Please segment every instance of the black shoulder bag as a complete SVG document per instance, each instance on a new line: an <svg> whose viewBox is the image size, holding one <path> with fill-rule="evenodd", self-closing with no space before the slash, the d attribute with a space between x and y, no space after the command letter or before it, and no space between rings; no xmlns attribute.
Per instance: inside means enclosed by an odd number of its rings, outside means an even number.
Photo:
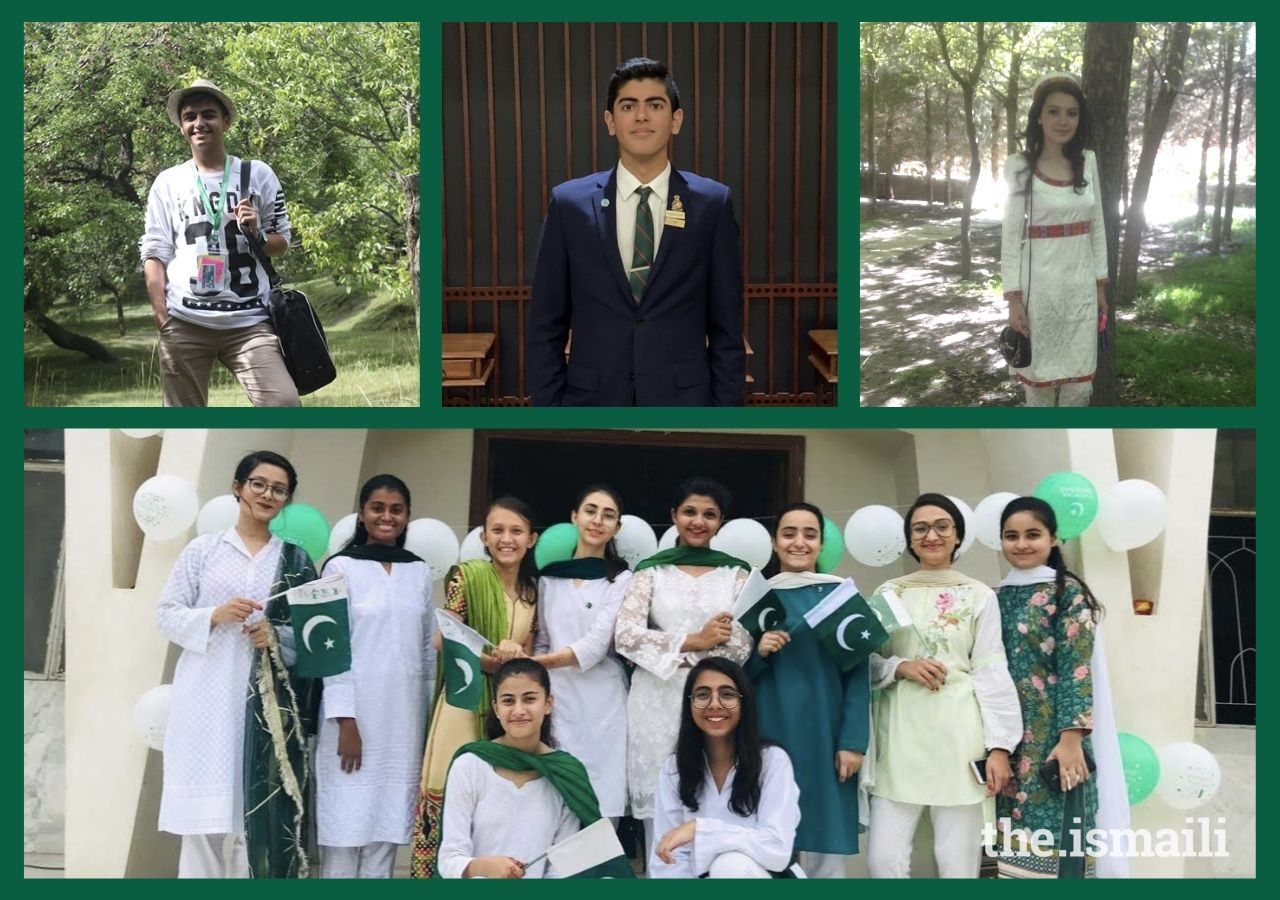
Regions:
<svg viewBox="0 0 1280 900"><path fill-rule="evenodd" d="M321 322L305 294L301 291L281 288L281 279L267 256L257 235L244 235L254 255L267 274L271 288L267 306L272 326L278 337L286 366L300 396L309 394L335 381L336 371ZM240 198L248 198L251 166L250 160L241 160Z"/></svg>
<svg viewBox="0 0 1280 900"><path fill-rule="evenodd" d="M1012 368L1024 368L1030 365L1032 358L1031 338L1007 325L1001 330L998 340L998 349L1006 361ZM1028 279L1023 298L1024 309L1028 310L1028 328L1029 326L1029 297L1031 282L1031 240L1029 235L1031 202L1034 189L1034 173L1030 173L1028 183L1028 194L1024 207L1024 228L1022 242L1028 261Z"/></svg>

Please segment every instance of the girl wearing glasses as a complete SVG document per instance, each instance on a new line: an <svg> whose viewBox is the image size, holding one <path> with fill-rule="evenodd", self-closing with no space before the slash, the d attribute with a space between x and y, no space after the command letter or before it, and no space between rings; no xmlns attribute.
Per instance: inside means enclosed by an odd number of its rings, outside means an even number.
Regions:
<svg viewBox="0 0 1280 900"><path fill-rule="evenodd" d="M724 656L741 665L749 656L752 644L750 634L732 618L731 609L751 569L746 562L710 548L711 541L723 523L730 500L728 489L710 478L696 477L685 480L677 489L670 515L678 534L676 546L640 562L625 595L615 630L616 651L636 664L628 699L628 785L633 817L644 821L647 849L653 846L654 787L664 760L674 748L680 725L678 711L685 670L707 656Z"/></svg>
<svg viewBox="0 0 1280 900"><path fill-rule="evenodd" d="M345 575L348 590L352 661L349 672L325 679L316 763L319 844L323 847L322 876L336 878L391 878L398 846L410 842L429 704L428 679L435 673L429 614L432 585L429 565L404 547L411 507L409 489L400 478L384 474L369 479L360 490L357 522L352 540L325 563L323 576Z"/></svg>
<svg viewBox="0 0 1280 900"><path fill-rule="evenodd" d="M655 833L660 837L650 853L649 871L652 878L738 878L803 877L791 863L801 812L792 763L785 751L758 736L754 692L741 666L721 657L707 657L696 664L685 679L678 738L674 752L662 764L655 794Z"/></svg>
<svg viewBox="0 0 1280 900"><path fill-rule="evenodd" d="M871 795L868 863L872 877L908 877L913 836L921 816L928 808L934 831L934 855L940 877L978 877L980 860L978 840L984 821L991 820L991 798L1000 792L1010 776L1009 754L1023 737L1017 693L1006 665L999 606L994 593L985 585L951 568L965 533L965 521L956 505L945 495L926 493L917 498L903 519L908 551L920 564L918 572L885 582L876 593L894 592L910 616L913 625L892 631L888 642L870 660L872 686L880 692L873 706L874 762L865 778ZM985 783L976 780L970 762L985 759Z"/></svg>
<svg viewBox="0 0 1280 900"><path fill-rule="evenodd" d="M787 611L784 620L771 623L774 629L763 633L746 668L759 697L761 733L786 747L797 769L802 817L795 844L804 854L801 860L808 878L846 878L845 856L858 853L858 774L870 738L870 695L868 667L865 662L844 673L822 647L803 617L845 579L815 572L822 545L823 515L815 505L797 502L782 509L776 520L773 557L763 572Z"/></svg>
<svg viewBox="0 0 1280 900"><path fill-rule="evenodd" d="M482 537L487 559L465 561L452 568L446 577L443 610L461 620L484 637L494 650L480 657L484 689L476 709L470 710L436 701L427 735L413 837L412 878L434 877L440 839L441 803L449 765L459 747L484 736L484 721L493 698L491 677L504 662L532 654L536 624L537 578L530 551L537 540L532 509L520 499L505 497L493 501L486 512ZM432 642L439 652L441 637L437 630ZM445 680L437 674L437 692Z"/></svg>
<svg viewBox="0 0 1280 900"><path fill-rule="evenodd" d="M155 614L159 630L183 649L173 676L172 704L165 735L163 788L158 829L182 836L178 877L295 877L306 874L305 841L307 779L304 724L310 726L313 681L290 678L287 667L296 660L285 597L266 598L315 579L315 569L304 550L271 534L268 525L297 489L298 479L291 462L275 452L259 451L245 456L236 467L231 487L239 509L237 523L223 532L200 535L183 549L165 585ZM262 724L264 706L278 712L282 728L272 731ZM246 734L246 720L255 723Z"/></svg>
<svg viewBox="0 0 1280 900"><path fill-rule="evenodd" d="M557 733L562 747L585 765L598 796L603 815L616 819L625 813L627 802L625 760L627 744L627 678L622 664L613 651L614 630L621 602L631 576L613 541L620 529L622 503L616 490L604 485L591 485L580 492L570 517L579 534L573 558L543 567L539 581L539 626L535 649L537 660L550 669L556 702Z"/></svg>

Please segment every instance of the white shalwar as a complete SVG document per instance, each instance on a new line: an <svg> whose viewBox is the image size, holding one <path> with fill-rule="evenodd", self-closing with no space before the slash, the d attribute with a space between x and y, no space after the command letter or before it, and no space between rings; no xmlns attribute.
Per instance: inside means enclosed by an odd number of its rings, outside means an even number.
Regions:
<svg viewBox="0 0 1280 900"><path fill-rule="evenodd" d="M479 856L502 855L522 861L533 860L555 844L580 830L580 824L553 785L543 777L536 778L519 787L496 773L493 766L469 752L454 760L447 778L437 868L442 878L460 878L472 860ZM544 858L529 865L525 872L525 878L557 877Z"/></svg>
<svg viewBox="0 0 1280 900"><path fill-rule="evenodd" d="M800 817L799 792L790 758L779 746L763 747L760 797L756 812L743 818L729 808L736 768L731 769L721 790L717 788L709 767L704 766L704 779L696 813L684 806L679 794L679 777L674 753L662 765L654 799L654 847L649 850L648 873L654 878L743 877L770 877L769 872L781 872L790 866ZM667 833L690 819L696 819L694 840L673 851L674 864L662 862L653 850Z"/></svg>
<svg viewBox="0 0 1280 900"><path fill-rule="evenodd" d="M381 562L338 556L327 561L322 575L346 575L350 604L352 668L345 673L325 679L316 760L318 844L325 847L362 847L376 843L407 844L410 839L419 786L429 700L427 689L429 675L434 669L430 607L432 586L429 566L423 562L393 563L388 574ZM361 736L361 766L357 771L342 772L338 748L339 717L354 717Z"/></svg>
<svg viewBox="0 0 1280 900"><path fill-rule="evenodd" d="M534 653L539 654L571 647L578 664L550 669L554 703L553 732L559 747L578 759L586 768L604 817L620 817L626 812L627 792L625 767L620 764L627 756L627 679L622 663L613 651L615 623L632 573L623 570L611 583L605 578L582 580L544 577L539 580L538 632Z"/></svg>
<svg viewBox="0 0 1280 900"><path fill-rule="evenodd" d="M171 708L164 738L163 787L158 830L183 835L244 834L243 773L246 700L254 649L239 622L210 627L214 608L238 596L265 602L276 579L283 542L275 536L253 556L233 527L223 532L201 535L184 548L168 577L156 610L157 626L171 641L184 648L174 671ZM250 623L263 615L255 612Z"/></svg>
<svg viewBox="0 0 1280 900"><path fill-rule="evenodd" d="M721 566L695 577L670 564L644 569L632 578L616 623L615 638L618 653L636 663L628 699L628 739L627 770L632 816L641 820L654 816L653 790L664 760L674 751L679 728L684 685L690 667L706 656L721 656L743 665L751 653L752 638L736 620L729 641L706 651L680 651L689 634L699 632L710 617L730 611L749 574L741 568Z"/></svg>

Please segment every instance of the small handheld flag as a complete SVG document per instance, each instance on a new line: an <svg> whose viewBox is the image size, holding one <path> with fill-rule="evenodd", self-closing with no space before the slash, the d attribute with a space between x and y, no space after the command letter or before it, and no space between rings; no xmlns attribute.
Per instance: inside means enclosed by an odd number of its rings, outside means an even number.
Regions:
<svg viewBox="0 0 1280 900"><path fill-rule="evenodd" d="M549 848L543 855L558 877L567 878L582 874L588 870L614 860L621 861L625 874L631 874L625 864L625 854L610 820L603 817ZM526 862L526 866L542 858L541 856ZM606 871L594 874L610 877Z"/></svg>
<svg viewBox="0 0 1280 900"><path fill-rule="evenodd" d="M785 628L786 610L781 600L772 590L770 586L759 571L753 569L737 598L731 613L752 636L753 640L758 641L763 634L769 630Z"/></svg>
<svg viewBox="0 0 1280 900"><path fill-rule="evenodd" d="M858 591L856 584L848 578L803 616L824 648L843 671L849 671L864 660L888 639L888 633L871 607Z"/></svg>
<svg viewBox="0 0 1280 900"><path fill-rule="evenodd" d="M437 627L442 638L443 664L445 683L443 693L446 704L469 710L476 710L483 698L483 681L480 663L481 656L488 643L483 636L442 610L436 610Z"/></svg>
<svg viewBox="0 0 1280 900"><path fill-rule="evenodd" d="M329 677L348 671L351 666L351 647L348 592L345 576L340 574L306 583L285 592L290 612L290 619L294 634L297 660L293 670L301 677Z"/></svg>

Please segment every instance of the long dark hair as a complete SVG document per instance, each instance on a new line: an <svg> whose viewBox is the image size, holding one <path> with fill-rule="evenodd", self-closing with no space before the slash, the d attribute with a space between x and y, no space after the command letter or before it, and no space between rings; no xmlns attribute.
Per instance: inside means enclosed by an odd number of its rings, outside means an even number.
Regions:
<svg viewBox="0 0 1280 900"><path fill-rule="evenodd" d="M531 658L524 657L510 660L502 664L492 678L493 701L486 715L485 724L485 732L487 740L493 740L502 736L505 732L493 708L500 688L504 681L512 677L524 675L531 677L542 687L547 696L551 697L551 684L548 671L542 664ZM540 732L540 740L549 747L556 746L553 738L551 717L549 713L543 720Z"/></svg>
<svg viewBox="0 0 1280 900"><path fill-rule="evenodd" d="M296 470L289 460L282 455L273 451L265 450L259 450L248 454L241 459L235 468L234 481L238 484L243 485L256 467L262 464L267 464L277 466L286 472L288 483L288 488L291 499L296 492L298 481Z"/></svg>
<svg viewBox="0 0 1280 900"><path fill-rule="evenodd" d="M404 500L407 513L411 508L411 499L408 487L400 478L389 474L379 474L368 479L362 487L359 495L357 520L353 537L343 549L368 544L368 534L362 519L363 508L374 491L385 488L400 493ZM407 537L407 527L396 537L396 546L404 548Z"/></svg>
<svg viewBox="0 0 1280 900"><path fill-rule="evenodd" d="M948 513L954 522L956 533L956 545L952 552L952 562L957 556L965 535L965 520L963 515L956 505L949 497L936 493L926 493L920 495L905 513L903 520L903 530L908 552L919 562L920 558L912 547L911 520L915 510L925 506L933 506L941 508Z"/></svg>
<svg viewBox="0 0 1280 900"><path fill-rule="evenodd" d="M1065 93L1075 98L1079 106L1079 116L1077 129L1071 140L1063 148L1064 157L1070 162L1073 174L1072 184L1076 193L1081 193L1087 182L1084 177L1084 149L1088 137L1089 121L1085 97L1078 83L1070 77L1062 76L1047 79L1039 85L1034 94L1028 117L1026 128L1022 135L1026 149L1021 153L1028 165L1026 186L1022 193L1030 191L1036 166L1044 147L1044 132L1039 120L1046 99L1049 94L1057 92Z"/></svg>
<svg viewBox="0 0 1280 900"><path fill-rule="evenodd" d="M1102 606L1084 580L1078 575L1067 569L1060 546L1054 544L1051 549L1046 563L1055 570L1055 603L1061 602L1065 592L1068 578L1076 582L1080 587L1084 603L1091 612L1095 622L1099 620L1103 611ZM1056 539L1057 531L1056 515L1052 507L1045 501L1037 497L1025 496L1016 498L1007 504L1001 515L1001 532L1009 517L1020 512L1027 512L1043 525L1052 538Z"/></svg>
<svg viewBox="0 0 1280 900"><path fill-rule="evenodd" d="M531 507L520 499L510 496L503 496L492 501L486 509L482 522L482 532L487 531L487 516L496 508L504 509L514 513L525 520L531 534L535 534L535 515ZM518 571L518 582L521 589L521 599L527 603L536 603L537 589L537 568L531 548L521 560ZM487 545L485 545L485 556L490 557Z"/></svg>
<svg viewBox="0 0 1280 900"><path fill-rule="evenodd" d="M722 657L705 657L691 669L685 683L680 725L675 752L681 802L692 812L698 812L700 794L704 783L705 753L705 735L695 722L692 713L691 695L698 676L705 671L716 671L729 677L740 695L740 719L733 735L736 758L736 769L729 806L734 813L743 817L751 815L757 810L760 797L764 747L773 743L761 740L759 734L754 690L743 669L737 663Z"/></svg>
<svg viewBox="0 0 1280 900"><path fill-rule="evenodd" d="M592 493L599 492L607 494L613 501L617 508L620 528L623 505L619 492L611 486L601 483L596 483L583 488L578 494L574 502L573 511L577 512L581 507L587 496ZM604 549L604 557L607 580L612 583L619 573L628 569L628 564L618 552L614 538L610 538L607 542Z"/></svg>
<svg viewBox="0 0 1280 900"><path fill-rule="evenodd" d="M775 544L780 529L782 520L785 515L794 511L804 511L812 514L817 518L819 533L819 546L823 543L825 520L821 511L816 505L802 501L789 504L777 513L772 534ZM761 572L763 577L770 578L781 572L780 561L777 555L776 549L772 549L769 561Z"/></svg>

